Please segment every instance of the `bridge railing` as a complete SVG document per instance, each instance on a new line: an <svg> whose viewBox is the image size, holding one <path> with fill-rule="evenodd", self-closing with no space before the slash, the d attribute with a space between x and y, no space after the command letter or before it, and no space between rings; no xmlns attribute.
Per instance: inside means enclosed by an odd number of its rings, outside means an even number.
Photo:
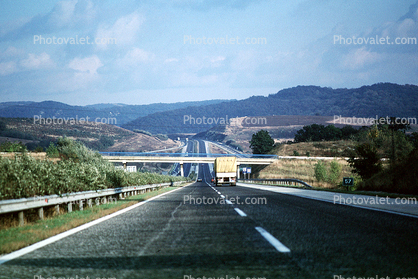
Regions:
<svg viewBox="0 0 418 279"><path fill-rule="evenodd" d="M142 156L165 157L232 157L249 158L272 159L276 159L280 158L276 155L256 154L226 154L204 153L165 153L145 152L99 152L103 156Z"/></svg>
<svg viewBox="0 0 418 279"><path fill-rule="evenodd" d="M238 182L249 183L256 184L275 185L280 184L278 185L289 186L297 186L301 185L304 187L312 189L314 187L305 182L297 179L239 179Z"/></svg>

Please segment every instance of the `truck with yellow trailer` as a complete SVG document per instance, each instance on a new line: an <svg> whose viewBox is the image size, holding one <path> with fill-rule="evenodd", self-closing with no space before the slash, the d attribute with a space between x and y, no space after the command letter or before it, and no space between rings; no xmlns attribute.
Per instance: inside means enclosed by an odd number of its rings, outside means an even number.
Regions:
<svg viewBox="0 0 418 279"><path fill-rule="evenodd" d="M214 168L215 176L214 182L216 186L224 185L228 184L232 186L236 186L237 172L237 162L236 157L217 157L215 160L214 164Z"/></svg>

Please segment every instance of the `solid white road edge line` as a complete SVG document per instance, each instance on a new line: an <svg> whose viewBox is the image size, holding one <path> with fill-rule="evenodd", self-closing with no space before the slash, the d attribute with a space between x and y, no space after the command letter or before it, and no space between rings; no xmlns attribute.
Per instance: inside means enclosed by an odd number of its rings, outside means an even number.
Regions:
<svg viewBox="0 0 418 279"><path fill-rule="evenodd" d="M273 236L261 227L256 227L255 229L277 250L280 252L285 253L289 253L290 251L290 249L285 246L278 240Z"/></svg>
<svg viewBox="0 0 418 279"><path fill-rule="evenodd" d="M243 212L243 211L238 208L234 208L234 209L239 215L243 217L247 217L246 213Z"/></svg>
<svg viewBox="0 0 418 279"><path fill-rule="evenodd" d="M0 257L0 265L6 262L14 259L29 253L43 247L62 239L83 230L93 226L124 213L142 205L157 198L161 197L165 195L184 188L190 185L190 184L179 188L162 194L136 204L116 212L93 221L72 229L51 237L31 245Z"/></svg>

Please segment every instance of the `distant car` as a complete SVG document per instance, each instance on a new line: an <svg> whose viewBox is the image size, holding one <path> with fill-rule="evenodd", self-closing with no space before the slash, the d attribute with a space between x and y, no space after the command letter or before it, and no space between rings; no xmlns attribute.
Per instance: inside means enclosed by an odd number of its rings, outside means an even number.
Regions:
<svg viewBox="0 0 418 279"><path fill-rule="evenodd" d="M202 178L198 178L197 181L198 182L202 182Z"/></svg>

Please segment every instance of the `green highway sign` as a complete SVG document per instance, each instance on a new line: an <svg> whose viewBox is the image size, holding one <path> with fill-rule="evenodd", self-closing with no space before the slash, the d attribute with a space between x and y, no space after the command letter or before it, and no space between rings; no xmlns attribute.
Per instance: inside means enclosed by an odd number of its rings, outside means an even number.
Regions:
<svg viewBox="0 0 418 279"><path fill-rule="evenodd" d="M353 186L354 184L354 178L348 177L344 177L343 180L343 186Z"/></svg>

